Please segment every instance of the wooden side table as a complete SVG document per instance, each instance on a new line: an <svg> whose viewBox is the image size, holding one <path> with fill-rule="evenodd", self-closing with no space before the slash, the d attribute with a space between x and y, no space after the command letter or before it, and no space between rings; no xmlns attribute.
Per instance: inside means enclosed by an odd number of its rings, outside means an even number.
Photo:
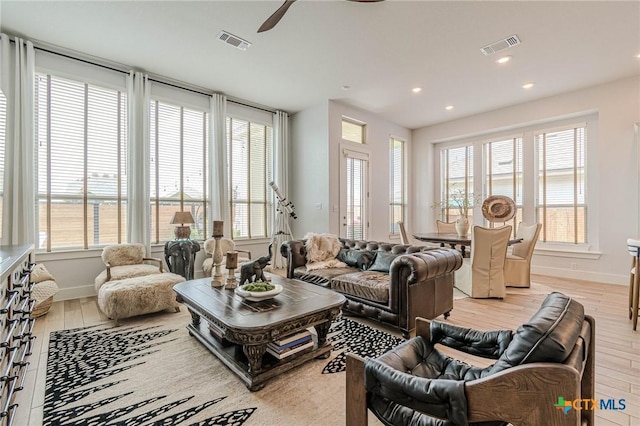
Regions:
<svg viewBox="0 0 640 426"><path fill-rule="evenodd" d="M197 252L200 251L200 245L197 241L188 239L178 239L165 242L165 248L164 246L165 260L171 272L184 276L187 280L192 280L194 277L195 257Z"/></svg>

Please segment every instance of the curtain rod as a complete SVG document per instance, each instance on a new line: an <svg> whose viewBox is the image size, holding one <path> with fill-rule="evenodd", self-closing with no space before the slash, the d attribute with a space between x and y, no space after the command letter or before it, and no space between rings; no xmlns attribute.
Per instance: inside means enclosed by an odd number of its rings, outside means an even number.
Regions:
<svg viewBox="0 0 640 426"><path fill-rule="evenodd" d="M52 48L47 46L48 44L43 42L30 40L33 44L35 49L91 65L100 67L117 72L127 74L135 67L130 67L124 64L119 64L123 68L117 68L113 66L93 60L71 55L72 54L63 52L64 48L57 48L61 50L52 50ZM188 91L205 96L209 96L220 92L210 91L206 91L205 87L199 90L194 88L187 87L176 82L169 82L161 76L151 73L147 73L150 81ZM257 105L253 104L249 101L235 98L227 97L227 102L232 102L237 104L271 113L274 113L278 110L265 106ZM8 34L10 42L15 44L13 37ZM79 52L78 55L86 55ZM104 62L112 62L106 60Z"/></svg>

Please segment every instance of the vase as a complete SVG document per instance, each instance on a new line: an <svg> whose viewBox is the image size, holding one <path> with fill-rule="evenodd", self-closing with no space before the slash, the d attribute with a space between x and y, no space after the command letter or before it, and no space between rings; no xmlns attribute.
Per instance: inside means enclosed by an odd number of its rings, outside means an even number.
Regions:
<svg viewBox="0 0 640 426"><path fill-rule="evenodd" d="M469 217L463 216L456 220L455 225L456 231L458 235L458 236L463 237L467 236L470 224L468 218Z"/></svg>

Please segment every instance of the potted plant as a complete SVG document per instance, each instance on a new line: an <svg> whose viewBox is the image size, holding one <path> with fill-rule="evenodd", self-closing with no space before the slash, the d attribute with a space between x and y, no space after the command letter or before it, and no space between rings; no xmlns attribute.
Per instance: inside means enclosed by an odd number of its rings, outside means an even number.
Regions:
<svg viewBox="0 0 640 426"><path fill-rule="evenodd" d="M468 196L464 190L460 188L452 188L449 200L438 203L436 204L446 208L455 208L458 212L458 217L456 221L456 231L461 238L468 234L470 223L468 215L469 210L473 208L477 203L479 198L477 199Z"/></svg>

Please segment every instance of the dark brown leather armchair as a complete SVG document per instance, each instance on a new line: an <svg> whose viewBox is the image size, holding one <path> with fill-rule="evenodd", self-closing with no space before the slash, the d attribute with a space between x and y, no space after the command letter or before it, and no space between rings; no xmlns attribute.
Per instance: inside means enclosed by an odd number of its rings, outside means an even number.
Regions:
<svg viewBox="0 0 640 426"><path fill-rule="evenodd" d="M576 400L592 400L594 396L594 376L595 324L592 317L584 315L583 306L569 297L559 293L552 293L546 298L538 312L514 333L510 330L478 331L435 321L416 320L416 337L375 359L363 359L350 353L347 357L346 396L346 426L362 426L367 424L368 408L386 425L402 425L439 426L477 424L488 426L506 425L508 421L515 426L534 426L594 425L594 411L586 409L576 410L571 403ZM436 348L437 343L471 354L497 360L494 364L485 368L472 366L444 354Z"/></svg>

